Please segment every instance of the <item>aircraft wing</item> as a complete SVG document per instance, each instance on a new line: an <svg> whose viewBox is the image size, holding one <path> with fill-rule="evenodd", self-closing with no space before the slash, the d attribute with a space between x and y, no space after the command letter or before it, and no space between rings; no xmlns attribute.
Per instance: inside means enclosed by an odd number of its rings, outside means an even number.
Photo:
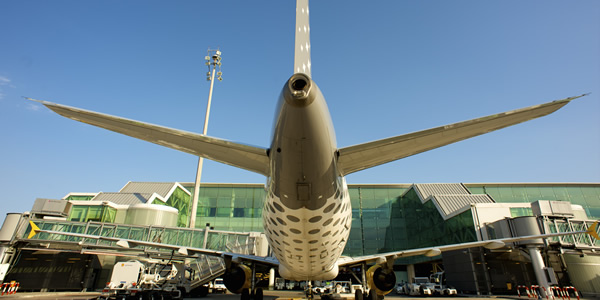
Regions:
<svg viewBox="0 0 600 300"><path fill-rule="evenodd" d="M242 144L189 132L151 124L86 110L45 101L26 98L40 103L62 116L78 121L99 127L157 144L244 169L264 175L268 175L269 163L266 149Z"/></svg>
<svg viewBox="0 0 600 300"><path fill-rule="evenodd" d="M440 255L442 252L469 248L476 247L484 247L488 249L496 249L504 247L508 243L531 240L543 238L548 238L568 235L581 234L587 234L600 241L597 231L598 225L598 220L585 231L555 233L535 235L498 239L471 242L455 244L433 247L414 249L392 252L364 256L356 257L341 257L338 261L338 266L349 266L364 263L381 263L385 262L392 263L397 258L421 255L430 257Z"/></svg>
<svg viewBox="0 0 600 300"><path fill-rule="evenodd" d="M410 156L496 130L550 114L559 109L573 100L586 95L582 95L506 112L434 128L398 136L366 143L339 149L338 167L342 175L345 175Z"/></svg>
<svg viewBox="0 0 600 300"><path fill-rule="evenodd" d="M198 254L224 258L230 258L234 259L254 262L269 266L278 266L279 262L276 258L242 254L230 252L215 250L160 243L137 240L116 238L117 237L106 237L102 236L67 232L46 230L41 229L30 220L31 230L28 236L29 240L38 233L45 233L52 234L75 237L85 239L101 240L115 242L117 246L128 249L140 246L143 247L150 247L170 250L187 257L192 257Z"/></svg>

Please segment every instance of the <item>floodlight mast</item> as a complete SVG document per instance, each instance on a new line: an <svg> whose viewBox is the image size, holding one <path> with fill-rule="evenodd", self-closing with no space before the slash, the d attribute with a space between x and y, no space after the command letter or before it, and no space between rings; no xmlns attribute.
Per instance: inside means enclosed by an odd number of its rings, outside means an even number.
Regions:
<svg viewBox="0 0 600 300"><path fill-rule="evenodd" d="M219 81L222 81L221 62L221 50L213 50L209 48L208 50L208 54L205 58L208 67L207 80L210 81L210 85L205 118L203 129L203 135L207 134L208 123L213 91L215 75L216 74ZM203 165L203 157L199 157L196 178L195 177L194 193L192 201L192 210L191 208L189 227L191 228L195 228L198 202L199 198L199 191ZM216 72L217 67L220 71Z"/></svg>

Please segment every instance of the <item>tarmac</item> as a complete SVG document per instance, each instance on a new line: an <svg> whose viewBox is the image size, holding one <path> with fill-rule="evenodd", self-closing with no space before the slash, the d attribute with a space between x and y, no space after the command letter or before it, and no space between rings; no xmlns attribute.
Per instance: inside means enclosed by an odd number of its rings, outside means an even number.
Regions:
<svg viewBox="0 0 600 300"><path fill-rule="evenodd" d="M98 292L35 292L31 293L23 292L19 292L12 295L6 295L0 296L0 300L9 299L24 299L65 300L79 300L96 299L102 294ZM515 295L493 295L487 296L467 295L463 295L448 297L429 297L409 296L397 295L392 293L385 296L385 299L405 300L416 299L421 299L434 300L443 299L448 300L449 298L453 299L484 300L500 300L504 299L519 300L517 299L528 300L526 296L519 297ZM301 291L286 291L277 290L273 291L264 291L264 300L299 300L304 299L304 293ZM183 298L186 299L219 300L239 300L240 296L236 294L227 293L225 294L211 294L202 298ZM600 298L580 298L580 300L591 300ZM318 295L314 299L319 300ZM578 299L573 296L573 300ZM346 298L351 300L354 298ZM555 298L558 300L562 298Z"/></svg>

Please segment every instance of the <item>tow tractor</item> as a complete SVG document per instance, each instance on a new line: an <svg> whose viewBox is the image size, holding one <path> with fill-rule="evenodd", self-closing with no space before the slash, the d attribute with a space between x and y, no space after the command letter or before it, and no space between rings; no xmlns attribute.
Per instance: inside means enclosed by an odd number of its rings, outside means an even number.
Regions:
<svg viewBox="0 0 600 300"><path fill-rule="evenodd" d="M363 293L363 289L362 285L358 284L354 284L350 281L330 281L327 285L320 287L321 286L314 287L308 286L306 290L306 295L307 299L313 299L313 295L319 295L322 300L344 299L353 298L355 295L356 291L360 291L361 295Z"/></svg>
<svg viewBox="0 0 600 300"><path fill-rule="evenodd" d="M446 279L444 275L445 274L442 270L442 272L438 272L431 274L429 280L430 282L429 287L433 290L433 294L436 295L450 296L457 295L457 290L453 288L446 285L445 279Z"/></svg>
<svg viewBox="0 0 600 300"><path fill-rule="evenodd" d="M425 277L413 277L409 283L406 283L402 291L408 295L415 296L431 296L433 293L429 285L429 278Z"/></svg>

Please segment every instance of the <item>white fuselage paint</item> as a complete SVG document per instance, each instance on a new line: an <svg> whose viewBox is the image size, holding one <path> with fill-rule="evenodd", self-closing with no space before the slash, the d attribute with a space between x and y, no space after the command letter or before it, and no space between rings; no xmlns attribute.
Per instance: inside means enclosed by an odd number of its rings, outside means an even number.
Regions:
<svg viewBox="0 0 600 300"><path fill-rule="evenodd" d="M263 210L264 231L274 254L280 263L279 272L282 277L293 280L328 280L337 277L338 270L336 262L341 255L348 239L352 220L352 210L346 182L337 169L337 150L331 118L324 98L315 83L303 74L295 74L286 84L280 97L272 144L270 149L271 173L267 181L267 195ZM303 89L306 97L293 97L294 84L298 80L303 80L308 84Z"/></svg>

